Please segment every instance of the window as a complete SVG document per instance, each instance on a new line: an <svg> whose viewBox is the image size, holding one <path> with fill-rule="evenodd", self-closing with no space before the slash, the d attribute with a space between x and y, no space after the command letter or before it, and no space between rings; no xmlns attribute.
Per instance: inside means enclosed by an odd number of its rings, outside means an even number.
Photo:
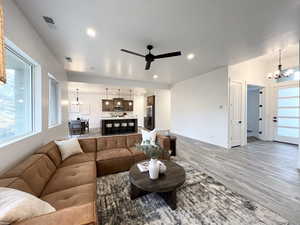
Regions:
<svg viewBox="0 0 300 225"><path fill-rule="evenodd" d="M3 85L0 85L0 142L1 144L12 140L29 134L34 132L34 125L33 116L34 112L33 103L33 78L34 65L29 61L12 49L6 46L5 51L6 61L6 65L7 83Z"/></svg>
<svg viewBox="0 0 300 225"><path fill-rule="evenodd" d="M59 97L59 84L58 82L53 76L49 74L49 127L52 127L58 125L60 122L60 114Z"/></svg>

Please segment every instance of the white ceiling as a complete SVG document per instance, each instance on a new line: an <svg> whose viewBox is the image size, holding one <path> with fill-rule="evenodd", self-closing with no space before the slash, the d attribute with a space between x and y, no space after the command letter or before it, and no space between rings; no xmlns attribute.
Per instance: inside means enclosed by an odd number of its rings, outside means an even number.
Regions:
<svg viewBox="0 0 300 225"><path fill-rule="evenodd" d="M65 63L65 67L72 76L72 71L81 72L83 76L93 75L110 77L120 79L127 79L143 81L153 81L153 73L160 76L155 82L159 82L171 84L212 70L218 67L243 61L266 53L278 48L293 44L300 39L300 0L162 0L91 0L87 1L77 0L15 0L24 13L31 22L60 61L64 63L65 56L73 57L73 62L69 64ZM151 43L155 46L153 53L158 54L173 51L181 50L184 56L158 60L154 62L150 71L144 71L145 63L141 58L120 52L121 47L144 54L146 45ZM42 16L50 16L55 20L56 24L55 28L48 27L42 19ZM95 28L97 35L95 39L87 38L86 31L87 26ZM196 56L194 60L188 61L185 56L192 51Z"/></svg>
<svg viewBox="0 0 300 225"><path fill-rule="evenodd" d="M146 94L147 92L151 90L152 89L138 88L131 88L120 86L111 86L100 84L83 83L77 82L68 82L68 91L71 92L76 92L77 88L79 92L80 93L93 93L97 94L106 95L106 88L108 88L108 95L111 96L118 96L119 94L119 89L122 96L130 96L131 94L137 96L142 96Z"/></svg>

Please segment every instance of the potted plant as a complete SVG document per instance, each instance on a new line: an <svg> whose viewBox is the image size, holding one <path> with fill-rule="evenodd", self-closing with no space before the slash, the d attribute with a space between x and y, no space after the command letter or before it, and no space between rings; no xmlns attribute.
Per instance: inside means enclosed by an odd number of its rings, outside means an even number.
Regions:
<svg viewBox="0 0 300 225"><path fill-rule="evenodd" d="M160 164L158 163L158 159L161 154L162 154L162 150L160 146L156 144L150 143L150 141L146 140L148 141L144 141L140 144L136 146L138 150L144 152L147 158L150 158L149 167L148 166L150 179L158 179L159 175L160 168Z"/></svg>

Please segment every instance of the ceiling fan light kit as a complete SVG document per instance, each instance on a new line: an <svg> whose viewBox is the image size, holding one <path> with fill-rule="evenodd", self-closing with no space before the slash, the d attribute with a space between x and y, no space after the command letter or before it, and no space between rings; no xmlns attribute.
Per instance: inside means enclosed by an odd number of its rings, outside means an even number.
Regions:
<svg viewBox="0 0 300 225"><path fill-rule="evenodd" d="M149 70L151 66L151 63L155 61L157 59L172 57L179 56L181 55L181 53L180 51L168 53L157 55L153 55L151 52L151 51L153 48L153 46L152 45L148 45L147 48L149 52L147 55L143 55L135 52L124 49L121 49L121 51L138 56L145 58L146 63L145 68L145 70Z"/></svg>

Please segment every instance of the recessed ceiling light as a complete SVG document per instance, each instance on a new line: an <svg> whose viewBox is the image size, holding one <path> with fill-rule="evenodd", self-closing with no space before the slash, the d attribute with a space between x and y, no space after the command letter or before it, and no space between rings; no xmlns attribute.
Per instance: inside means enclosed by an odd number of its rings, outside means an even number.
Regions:
<svg viewBox="0 0 300 225"><path fill-rule="evenodd" d="M89 37L93 38L96 37L96 31L92 28L87 28L86 33Z"/></svg>
<svg viewBox="0 0 300 225"><path fill-rule="evenodd" d="M153 75L153 79L157 79L158 77L158 75Z"/></svg>
<svg viewBox="0 0 300 225"><path fill-rule="evenodd" d="M195 55L192 53L191 53L187 55L187 59L190 60L194 59Z"/></svg>
<svg viewBox="0 0 300 225"><path fill-rule="evenodd" d="M70 57L65 57L65 60L70 63L72 62L72 58Z"/></svg>

